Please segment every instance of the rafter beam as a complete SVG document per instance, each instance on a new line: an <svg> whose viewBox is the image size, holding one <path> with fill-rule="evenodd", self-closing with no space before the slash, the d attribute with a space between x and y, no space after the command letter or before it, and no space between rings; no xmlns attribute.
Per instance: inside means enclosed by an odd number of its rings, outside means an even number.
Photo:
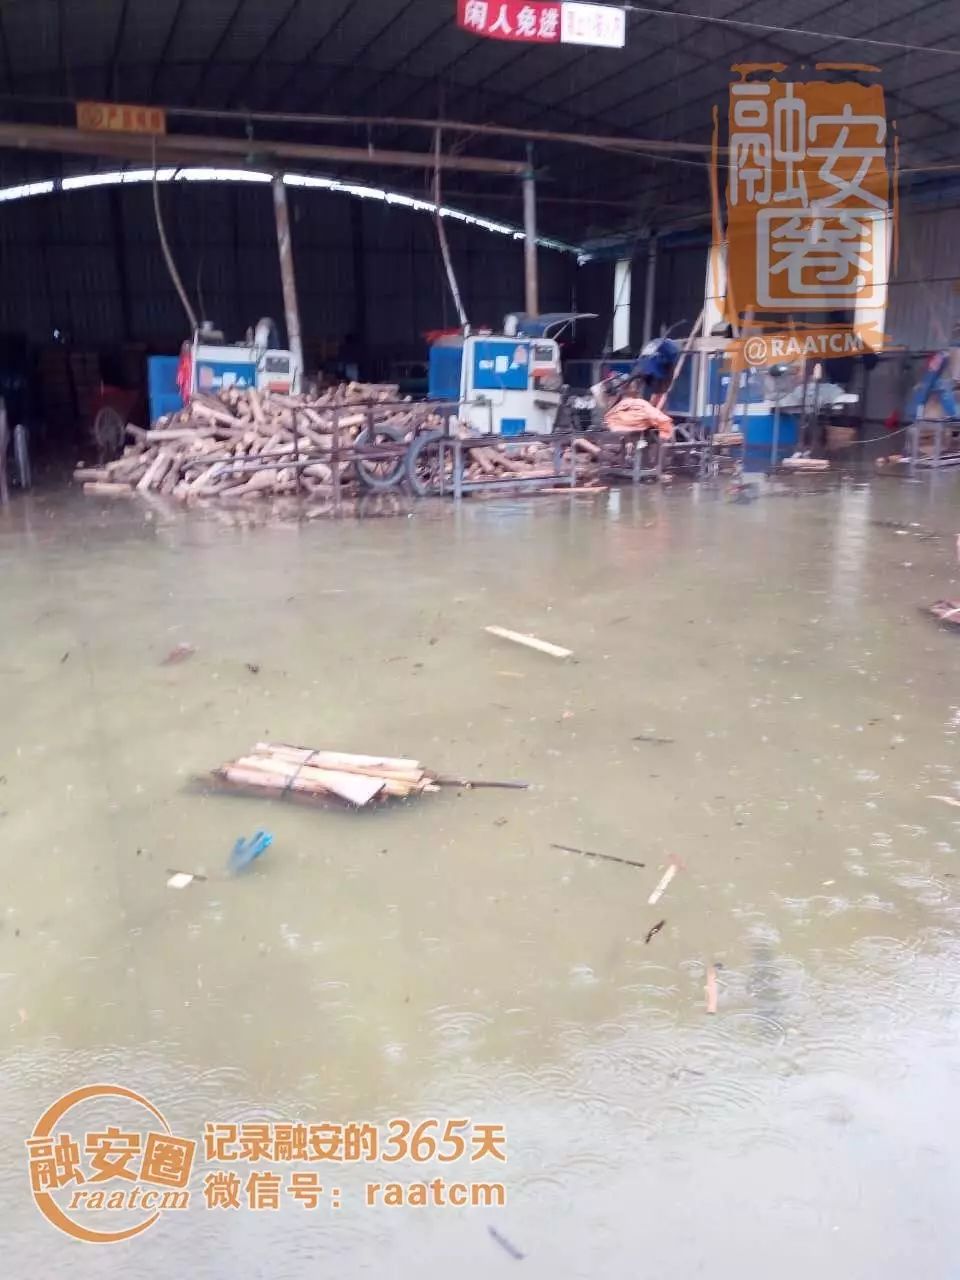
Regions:
<svg viewBox="0 0 960 1280"><path fill-rule="evenodd" d="M260 139L249 140L181 134L159 136L103 133L53 126L0 122L0 148L9 148L125 157L151 163L155 149L158 163L230 163L270 169L283 160L295 160L427 169L432 170L438 162L441 169L518 178L525 170L524 163L483 157L443 154L437 160L432 153L391 151L374 148L356 148Z"/></svg>

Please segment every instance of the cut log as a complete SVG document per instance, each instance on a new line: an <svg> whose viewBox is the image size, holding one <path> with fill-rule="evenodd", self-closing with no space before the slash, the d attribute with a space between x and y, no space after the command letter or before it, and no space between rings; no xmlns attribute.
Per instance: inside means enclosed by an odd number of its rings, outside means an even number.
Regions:
<svg viewBox="0 0 960 1280"><path fill-rule="evenodd" d="M172 454L165 450L160 450L136 486L139 492L144 492L153 488L158 487L173 460Z"/></svg>
<svg viewBox="0 0 960 1280"><path fill-rule="evenodd" d="M117 482L86 481L83 486L84 493L99 496L122 497L131 497L134 491L129 484Z"/></svg>

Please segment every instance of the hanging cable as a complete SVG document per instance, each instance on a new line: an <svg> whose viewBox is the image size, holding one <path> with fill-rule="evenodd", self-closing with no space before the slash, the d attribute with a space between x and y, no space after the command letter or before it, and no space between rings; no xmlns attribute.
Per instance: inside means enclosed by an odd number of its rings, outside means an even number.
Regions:
<svg viewBox="0 0 960 1280"><path fill-rule="evenodd" d="M157 155L156 140L154 136L152 149L153 169L152 184L154 209L157 229L165 262L190 324L191 339L199 327L196 315L191 305L175 263L166 236L160 205L157 175Z"/></svg>
<svg viewBox="0 0 960 1280"><path fill-rule="evenodd" d="M465 330L468 325L468 320L462 301L453 265L445 228L441 214L441 173L440 166L441 144L441 130L437 128L434 137L434 152L435 160L433 190L434 216L441 254L445 269L450 290L458 315L461 327Z"/></svg>

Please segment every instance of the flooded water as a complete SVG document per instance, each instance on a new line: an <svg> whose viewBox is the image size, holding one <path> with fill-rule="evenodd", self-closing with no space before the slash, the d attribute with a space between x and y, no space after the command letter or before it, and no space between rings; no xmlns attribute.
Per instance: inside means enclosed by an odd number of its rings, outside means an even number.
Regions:
<svg viewBox="0 0 960 1280"><path fill-rule="evenodd" d="M457 1276L619 1277L879 1280L958 1273L960 1246L950 1225L958 1176L960 809L932 796L960 799L960 639L919 614L917 605L959 593L954 487L887 481L770 492L741 505L712 490L643 491L417 508L410 518L248 529L63 495L17 503L1 520L0 972L1 1198L6 1273L160 1277ZM143 1093L178 1133L200 1138L205 1121L335 1122L462 1117L507 1126L507 1163L466 1161L459 1174L504 1182L504 1208L368 1207L363 1184L451 1175L452 1166L338 1164L332 1172L342 1206L234 1212L204 1208L200 1149L194 1204L121 1247L80 1246L43 1221L30 1195L24 1144L41 1112L68 1089L105 1080ZM191 778L267 739L418 758L445 775L530 781L530 791L452 790L372 813L321 810L194 791ZM275 843L245 876L225 877L231 845L262 826ZM490 637L489 623L535 634L576 651L566 663ZM558 850L557 843L645 863L641 869ZM181 892L165 887L171 869L208 875ZM717 972L718 1012L704 1012L706 967ZM672 858L679 871L655 906L647 901ZM188 642L195 655L165 667L163 655Z"/></svg>

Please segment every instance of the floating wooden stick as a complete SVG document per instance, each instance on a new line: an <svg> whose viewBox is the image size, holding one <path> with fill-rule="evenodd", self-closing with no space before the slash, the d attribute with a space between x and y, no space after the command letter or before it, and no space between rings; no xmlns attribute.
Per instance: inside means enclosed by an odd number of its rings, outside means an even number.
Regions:
<svg viewBox="0 0 960 1280"><path fill-rule="evenodd" d="M500 789L525 790L530 788L530 783L517 781L476 780L439 777L434 780L437 786L444 786L461 787L467 789Z"/></svg>
<svg viewBox="0 0 960 1280"><path fill-rule="evenodd" d="M550 847L557 850L569 852L586 857L605 860L638 868L645 868L646 863L629 860L618 856L596 852L556 843L551 843Z"/></svg>
<svg viewBox="0 0 960 1280"><path fill-rule="evenodd" d="M649 944L656 935L665 927L666 919L662 919L653 925L647 933L644 940L645 944Z"/></svg>
<svg viewBox="0 0 960 1280"><path fill-rule="evenodd" d="M677 867L675 863L671 864L664 873L660 881L648 899L648 905L655 905L661 898L677 872Z"/></svg>
<svg viewBox="0 0 960 1280"><path fill-rule="evenodd" d="M718 988L716 967L712 964L707 967L705 990L706 1012L709 1014L716 1014L718 1005Z"/></svg>
<svg viewBox="0 0 960 1280"><path fill-rule="evenodd" d="M572 650L544 641L530 635L520 633L498 626L488 626L484 628L487 633L544 653L557 658L567 658L573 655Z"/></svg>

